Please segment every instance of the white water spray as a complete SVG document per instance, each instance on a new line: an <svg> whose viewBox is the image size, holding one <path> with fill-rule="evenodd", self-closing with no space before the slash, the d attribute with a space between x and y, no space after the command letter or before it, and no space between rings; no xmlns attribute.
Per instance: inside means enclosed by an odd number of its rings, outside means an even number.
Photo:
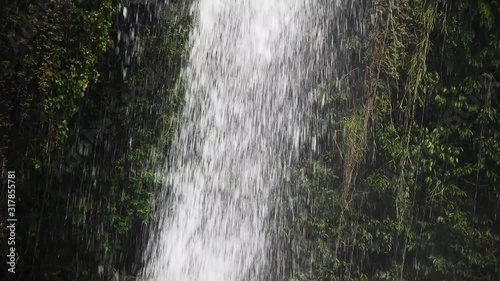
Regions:
<svg viewBox="0 0 500 281"><path fill-rule="evenodd" d="M191 35L191 48L189 62L184 74L188 82L183 113L184 122L174 143L166 167L168 186L172 188L168 201L156 203L160 206L160 227L153 234L148 247L151 258L144 271L144 279L149 280L186 281L215 281L262 280L269 260L275 220L273 209L286 168L297 158L300 144L308 137L305 115L313 95L305 86L315 65L314 52L324 44L320 26L312 15L315 5L306 0L200 0L193 7L197 25Z"/></svg>

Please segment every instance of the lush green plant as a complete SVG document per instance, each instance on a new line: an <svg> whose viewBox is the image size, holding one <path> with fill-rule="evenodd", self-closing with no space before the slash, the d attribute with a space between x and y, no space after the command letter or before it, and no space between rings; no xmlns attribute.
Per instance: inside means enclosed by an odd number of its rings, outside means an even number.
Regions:
<svg viewBox="0 0 500 281"><path fill-rule="evenodd" d="M118 0L86 1L64 1L52 0L39 2L15 1L2 6L0 53L0 84L3 90L0 96L0 128L5 131L0 140L0 159L3 169L15 169L19 178L19 212L23 219L16 231L21 242L18 251L27 254L18 262L23 280L34 280L43 275L47 280L96 279L95 263L131 265L136 262L136 253L129 250L119 255L121 249L140 249L144 231L151 215L153 194L159 189L161 179L154 176L153 167L161 166L178 120L177 111L183 100L176 90L176 79L185 56L185 45L189 28L189 20L180 8L175 16L169 10L153 23L141 26L135 34L146 49L141 58L142 64L131 64L127 81L123 81L119 54L110 47L120 20ZM85 154L79 150L82 143L87 145ZM6 251L6 244L0 247L2 254ZM155 72L147 72L153 65Z"/></svg>
<svg viewBox="0 0 500 281"><path fill-rule="evenodd" d="M323 154L329 160L303 166L296 181L303 190L297 197L297 205L304 206L302 215L298 217L299 231L292 232L303 249L302 255L312 257L313 261L297 257L302 273L296 273L296 280L497 280L500 261L500 203L499 174L500 168L498 95L499 67L499 30L493 27L500 15L500 7L497 1L465 1L451 3L419 1L374 1L379 17L370 34L368 49L368 97L365 104L352 110L343 124L345 134L337 138L339 148L333 147ZM355 166L349 173L346 157L350 151L362 151L363 156L352 159ZM366 112L364 121L370 120L370 135L363 132L359 112ZM345 183L353 179L352 175L358 175L346 194Z"/></svg>

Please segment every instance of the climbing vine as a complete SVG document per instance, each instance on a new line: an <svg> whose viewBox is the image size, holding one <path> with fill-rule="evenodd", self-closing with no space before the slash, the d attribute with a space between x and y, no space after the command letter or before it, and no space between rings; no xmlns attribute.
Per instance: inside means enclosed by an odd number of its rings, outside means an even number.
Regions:
<svg viewBox="0 0 500 281"><path fill-rule="evenodd" d="M367 48L367 72L366 103L350 113L343 131L352 131L354 119L361 128L364 120L370 121L367 134L362 135L367 145L362 157L353 159L356 164L351 188L347 194L341 188L350 175L346 171L352 164L337 168L343 152L362 149L361 142L353 142L349 133L337 139L341 149L331 149L323 155L329 159L302 166L295 181L303 191L297 198L298 206L305 206L298 220L302 234L297 230L295 239L302 245L304 256L312 252L313 262L299 261L295 275L295 280L497 280L500 261L500 195L498 179L500 168L498 94L499 69L499 30L494 27L500 15L500 7L497 1L478 1L445 2L377 0L373 2L373 12L377 18L372 23ZM313 181L324 173L328 175L328 180ZM366 119L360 120L358 111L368 112ZM349 204L343 203L347 197Z"/></svg>

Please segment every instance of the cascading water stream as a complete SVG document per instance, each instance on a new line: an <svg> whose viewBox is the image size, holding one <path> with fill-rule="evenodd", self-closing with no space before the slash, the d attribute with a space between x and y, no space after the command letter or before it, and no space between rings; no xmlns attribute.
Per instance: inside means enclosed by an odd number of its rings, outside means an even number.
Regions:
<svg viewBox="0 0 500 281"><path fill-rule="evenodd" d="M189 61L183 75L188 83L183 114L184 121L174 142L165 169L170 194L163 201L157 202L159 227L152 235L146 255L150 257L143 274L145 280L192 281L212 281L263 280L269 261L276 220L276 205L286 170L297 157L300 145L310 138L306 117L314 97L312 77L328 76L329 62L325 68L318 53L325 43L319 18L323 16L319 1L299 0L201 0L192 7L196 26L191 35L191 47ZM322 75L314 74L319 63L323 65Z"/></svg>

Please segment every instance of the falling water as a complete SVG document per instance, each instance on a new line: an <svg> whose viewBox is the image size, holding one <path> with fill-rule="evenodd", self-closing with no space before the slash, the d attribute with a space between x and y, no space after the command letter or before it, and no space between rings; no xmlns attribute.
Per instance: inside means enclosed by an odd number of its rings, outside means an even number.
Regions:
<svg viewBox="0 0 500 281"><path fill-rule="evenodd" d="M298 0L200 0L191 7L196 23L191 35L191 47L189 61L183 75L188 85L185 94L184 121L174 142L165 170L167 177L166 189L170 190L168 198L157 203L160 225L151 238L149 249L149 259L144 274L146 280L190 281L212 281L263 280L269 261L277 215L275 207L289 166L297 159L301 145L310 141L307 113L316 95L311 81L328 74L329 63L317 71L323 57L318 54L325 44L320 9L320 1Z"/></svg>

